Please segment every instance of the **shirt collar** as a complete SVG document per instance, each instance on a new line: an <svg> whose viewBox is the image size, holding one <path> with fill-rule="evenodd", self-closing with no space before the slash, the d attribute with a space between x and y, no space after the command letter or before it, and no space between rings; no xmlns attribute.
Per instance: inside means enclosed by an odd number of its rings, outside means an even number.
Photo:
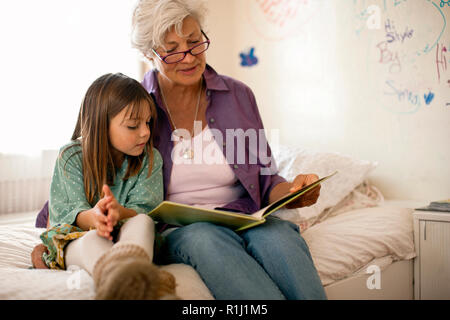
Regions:
<svg viewBox="0 0 450 320"><path fill-rule="evenodd" d="M207 63L204 73L203 73L206 84L206 88L209 90L225 91L229 91L230 90L221 76L219 76L217 72L209 65Z"/></svg>

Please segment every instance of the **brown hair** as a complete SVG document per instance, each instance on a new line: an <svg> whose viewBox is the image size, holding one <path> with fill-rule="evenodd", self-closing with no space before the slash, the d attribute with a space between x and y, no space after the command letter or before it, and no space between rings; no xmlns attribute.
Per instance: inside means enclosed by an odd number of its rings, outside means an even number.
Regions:
<svg viewBox="0 0 450 320"><path fill-rule="evenodd" d="M120 73L113 74L109 73L102 76L95 80L88 89L81 105L76 126L71 139L80 141L82 150L83 176L86 198L90 204L94 205L95 196L102 198L102 184L112 184L116 175L116 171L112 154L112 148L109 137L109 127L111 119L125 108L130 107L131 116L139 117L142 110L142 105L146 102L150 107L151 120L150 127L150 137L145 147L145 152L138 156L128 156L128 166L123 181L137 174L142 167L144 156L147 152L149 164L148 176L151 176L153 161L153 139L156 117L157 117L155 104L152 97L139 82ZM67 147L61 154L67 151Z"/></svg>

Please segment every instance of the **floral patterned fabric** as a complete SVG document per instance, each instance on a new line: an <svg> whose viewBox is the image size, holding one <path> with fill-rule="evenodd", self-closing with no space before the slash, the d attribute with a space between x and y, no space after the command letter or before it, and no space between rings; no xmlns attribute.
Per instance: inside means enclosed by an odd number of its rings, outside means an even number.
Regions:
<svg viewBox="0 0 450 320"><path fill-rule="evenodd" d="M51 269L59 269L65 270L66 268L64 261L64 249L69 242L73 240L78 239L88 232L84 231L78 227L67 224L62 224L53 227L46 231L42 233L40 237L42 241L47 248L48 252L43 254L43 260L47 266Z"/></svg>

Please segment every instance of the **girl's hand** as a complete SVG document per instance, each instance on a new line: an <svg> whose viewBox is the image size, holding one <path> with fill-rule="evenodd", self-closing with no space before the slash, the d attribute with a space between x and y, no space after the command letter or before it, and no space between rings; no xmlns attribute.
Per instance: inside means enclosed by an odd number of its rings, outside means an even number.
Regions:
<svg viewBox="0 0 450 320"><path fill-rule="evenodd" d="M286 206L287 209L299 208L312 205L316 203L318 198L320 194L320 185L318 185L287 205ZM301 189L301 188L314 182L319 179L317 175L313 174L305 174L307 175L299 174L294 180L291 184L290 193L294 192Z"/></svg>
<svg viewBox="0 0 450 320"><path fill-rule="evenodd" d="M103 188L103 192L105 196L105 197L109 197L111 200L106 204L107 216L107 224L108 228L112 229L118 222L121 219L120 214L121 205L118 203L111 191L108 185L104 185Z"/></svg>
<svg viewBox="0 0 450 320"><path fill-rule="evenodd" d="M108 225L107 212L108 214L107 207L108 203L111 202L111 197L106 196L99 200L93 209L93 215L94 223L93 223L98 235L112 241L112 237L110 234L114 228Z"/></svg>

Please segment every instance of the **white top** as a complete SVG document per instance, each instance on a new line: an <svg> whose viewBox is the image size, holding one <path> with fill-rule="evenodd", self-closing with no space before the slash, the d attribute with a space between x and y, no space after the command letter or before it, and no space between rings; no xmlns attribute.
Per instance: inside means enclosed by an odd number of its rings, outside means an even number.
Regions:
<svg viewBox="0 0 450 320"><path fill-rule="evenodd" d="M211 209L225 205L239 198L245 193L245 189L241 185L224 157L222 149L215 140L210 128L207 125L200 133L190 140L174 141L175 145L172 154L173 165L168 190L167 200L175 202L207 208ZM183 157L183 152L187 147L194 151L192 159L187 159Z"/></svg>

